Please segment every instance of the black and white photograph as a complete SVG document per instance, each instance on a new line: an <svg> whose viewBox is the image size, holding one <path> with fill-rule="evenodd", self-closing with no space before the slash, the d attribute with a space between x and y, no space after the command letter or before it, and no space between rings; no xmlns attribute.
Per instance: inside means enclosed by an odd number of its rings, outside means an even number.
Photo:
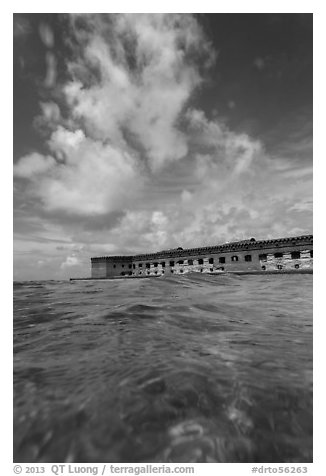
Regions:
<svg viewBox="0 0 326 476"><path fill-rule="evenodd" d="M283 472L308 473L313 456L313 13L18 13L12 13L13 53L13 456L14 472L25 474L28 463L45 474L112 474L119 463L133 474L162 472L196 473L197 463L251 463L243 474L264 473L268 467L283 467Z"/></svg>

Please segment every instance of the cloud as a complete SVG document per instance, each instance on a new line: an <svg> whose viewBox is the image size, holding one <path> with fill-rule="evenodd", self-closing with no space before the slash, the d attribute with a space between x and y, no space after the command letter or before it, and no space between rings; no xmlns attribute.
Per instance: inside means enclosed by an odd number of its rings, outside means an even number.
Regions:
<svg viewBox="0 0 326 476"><path fill-rule="evenodd" d="M45 156L35 152L21 158L18 163L14 165L14 174L16 177L34 179L38 176L46 173L56 165L56 162L54 158L50 156Z"/></svg>
<svg viewBox="0 0 326 476"><path fill-rule="evenodd" d="M196 56L202 54L206 62L214 56L198 24L190 15L145 15L141 14L106 17L89 17L88 23L90 32L87 36L83 35L84 48L82 58L69 66L76 78L65 88L67 100L71 105L74 116L83 121L89 133L96 138L123 142L123 128L127 129L143 149L151 168L156 170L169 162L177 160L185 156L188 150L186 137L178 127L177 123L185 105L195 88L199 86L202 80L195 62ZM91 68L96 70L99 80L88 87L82 87L82 83ZM76 17L74 19L75 32L78 38L80 34L76 27ZM131 61L129 50L134 50Z"/></svg>
<svg viewBox="0 0 326 476"><path fill-rule="evenodd" d="M60 210L73 214L104 214L127 206L133 198L133 192L141 186L146 167L155 173L169 163L179 160L188 153L187 136L177 126L184 107L192 92L202 81L194 60L197 54L205 53L205 62L214 57L197 22L189 15L117 15L109 16L71 16L73 36L71 40L75 47L75 59L67 64L72 79L63 85L62 92L68 108L68 121L61 118L59 106L54 101L41 103L42 115L36 120L36 126L52 131L47 145L55 159L38 154L21 158L15 168L16 177L29 177L32 182L28 190L35 197L41 199L44 209L49 211ZM46 55L48 66L45 84L51 88L56 82L56 64L54 54L50 52ZM39 28L42 39L50 47L52 43L50 30L44 25ZM88 30L77 29L78 20L87 21ZM133 58L127 57L133 45Z"/></svg>
<svg viewBox="0 0 326 476"><path fill-rule="evenodd" d="M253 63L256 68L260 71L262 71L265 67L265 60L263 58L259 57L255 58L255 59Z"/></svg>
<svg viewBox="0 0 326 476"><path fill-rule="evenodd" d="M32 31L32 28L28 19L20 14L14 14L13 17L13 30L14 38L16 39L20 39L24 40Z"/></svg>
<svg viewBox="0 0 326 476"><path fill-rule="evenodd" d="M81 130L70 131L60 127L52 134L48 144L50 148L59 160L55 161L52 157L46 157L36 154L22 158L14 168L15 176L29 178L32 182L31 194L41 199L44 208L49 211L60 210L64 212L80 215L102 214L124 207L128 201L132 199L133 193L141 183L141 177L138 173L133 157L126 152L107 144L87 138Z"/></svg>
<svg viewBox="0 0 326 476"><path fill-rule="evenodd" d="M39 34L42 41L46 47L51 48L54 46L54 36L53 31L49 25L43 22L41 22L39 26Z"/></svg>
<svg viewBox="0 0 326 476"><path fill-rule="evenodd" d="M205 83L204 76L217 57L196 19L190 15L124 15L71 15L69 44L73 53L65 64L69 76L58 82L54 56L49 62L48 96L40 103L41 114L33 122L45 138L43 146L45 153L33 152L22 157L14 166L16 199L20 208L16 220L18 269L25 263L43 261L39 266L45 272L51 269L56 277L67 276L70 269L89 275L89 256L111 254L129 254L181 246L191 247L250 237L265 238L311 231L311 168L309 163L303 164L301 145L306 155L311 148L309 129L300 141L296 126L290 134L298 150L284 139L275 150L267 149L263 141L240 131L235 131L217 114L212 118L192 100L195 94ZM49 33L43 32L43 41L51 48Z"/></svg>
<svg viewBox="0 0 326 476"><path fill-rule="evenodd" d="M73 255L72 256L68 256L64 262L62 263L60 267L63 269L68 268L75 266L81 265L77 257Z"/></svg>
<svg viewBox="0 0 326 476"><path fill-rule="evenodd" d="M55 86L57 77L57 61L55 55L51 52L48 51L45 56L46 68L46 76L44 80L44 86L47 88L51 88Z"/></svg>

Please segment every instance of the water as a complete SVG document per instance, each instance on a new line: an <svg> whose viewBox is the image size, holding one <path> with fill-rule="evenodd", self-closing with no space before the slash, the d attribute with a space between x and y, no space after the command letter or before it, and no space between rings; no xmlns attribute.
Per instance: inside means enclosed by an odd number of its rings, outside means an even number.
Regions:
<svg viewBox="0 0 326 476"><path fill-rule="evenodd" d="M312 462L312 275L246 276L205 276L196 274L165 278L62 282L56 281L14 283L14 462Z"/></svg>

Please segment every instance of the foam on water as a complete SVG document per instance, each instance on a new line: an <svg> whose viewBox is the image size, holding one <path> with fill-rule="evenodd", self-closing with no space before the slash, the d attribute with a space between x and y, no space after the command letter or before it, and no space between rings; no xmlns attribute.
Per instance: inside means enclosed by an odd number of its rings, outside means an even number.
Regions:
<svg viewBox="0 0 326 476"><path fill-rule="evenodd" d="M124 280L59 282L55 281L14 283L14 458L17 462L312 462L312 275L252 276L205 276L196 274L176 277Z"/></svg>

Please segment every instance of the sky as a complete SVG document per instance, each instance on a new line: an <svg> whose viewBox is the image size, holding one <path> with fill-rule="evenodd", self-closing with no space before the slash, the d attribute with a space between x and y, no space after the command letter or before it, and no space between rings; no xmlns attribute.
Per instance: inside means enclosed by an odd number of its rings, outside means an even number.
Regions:
<svg viewBox="0 0 326 476"><path fill-rule="evenodd" d="M313 135L312 14L210 14L15 14L13 21L13 56L14 248L14 280L62 279L90 276L90 256L133 254L177 247L192 247L213 245L245 238L267 239L312 233L312 148Z"/></svg>

